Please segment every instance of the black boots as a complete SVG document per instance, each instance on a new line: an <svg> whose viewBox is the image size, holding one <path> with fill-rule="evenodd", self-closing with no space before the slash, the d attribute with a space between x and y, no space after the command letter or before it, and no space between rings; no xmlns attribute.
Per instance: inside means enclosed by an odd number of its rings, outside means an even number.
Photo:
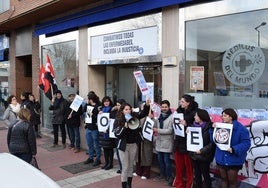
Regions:
<svg viewBox="0 0 268 188"><path fill-rule="evenodd" d="M122 182L122 188L128 188L127 183L128 182Z"/></svg>
<svg viewBox="0 0 268 188"><path fill-rule="evenodd" d="M127 182L127 188L131 188L132 186L132 177L128 177Z"/></svg>

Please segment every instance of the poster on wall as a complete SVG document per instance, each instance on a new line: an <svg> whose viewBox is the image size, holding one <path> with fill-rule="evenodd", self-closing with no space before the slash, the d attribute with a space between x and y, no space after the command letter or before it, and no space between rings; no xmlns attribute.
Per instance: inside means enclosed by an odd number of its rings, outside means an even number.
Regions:
<svg viewBox="0 0 268 188"><path fill-rule="evenodd" d="M190 89L193 90L199 90L203 91L204 89L204 66L191 66L190 69Z"/></svg>

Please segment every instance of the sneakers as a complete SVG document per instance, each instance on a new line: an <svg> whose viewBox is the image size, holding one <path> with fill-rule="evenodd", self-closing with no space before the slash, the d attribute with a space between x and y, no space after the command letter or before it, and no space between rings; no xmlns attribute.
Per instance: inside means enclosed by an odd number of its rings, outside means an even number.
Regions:
<svg viewBox="0 0 268 188"><path fill-rule="evenodd" d="M101 164L102 163L98 160L94 160L96 161L93 163L93 166L97 166Z"/></svg>
<svg viewBox="0 0 268 188"><path fill-rule="evenodd" d="M134 176L138 176L138 174L134 172L133 175Z"/></svg>
<svg viewBox="0 0 268 188"><path fill-rule="evenodd" d="M141 176L142 181L143 180L146 180L148 178L144 176Z"/></svg>
<svg viewBox="0 0 268 188"><path fill-rule="evenodd" d="M93 159L89 158L83 163L86 164L93 163L95 161Z"/></svg>

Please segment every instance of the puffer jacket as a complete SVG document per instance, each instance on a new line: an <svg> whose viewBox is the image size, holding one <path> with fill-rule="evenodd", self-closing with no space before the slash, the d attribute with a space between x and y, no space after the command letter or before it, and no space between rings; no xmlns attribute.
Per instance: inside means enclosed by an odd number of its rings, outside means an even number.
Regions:
<svg viewBox="0 0 268 188"><path fill-rule="evenodd" d="M3 117L3 119L6 125L9 126L18 120L17 118L17 114L13 111L12 112L12 107L11 109L10 104L7 109L5 111Z"/></svg>
<svg viewBox="0 0 268 188"><path fill-rule="evenodd" d="M31 126L29 122L23 121L20 120L13 124L9 127L7 137L7 141L9 152L13 154L32 153L32 155L36 155L37 151L36 142L35 132L34 134L33 126Z"/></svg>
<svg viewBox="0 0 268 188"><path fill-rule="evenodd" d="M210 132L212 128L212 122L208 122L202 130L203 146L202 150L201 148L200 150L201 154L197 154L196 152L189 152L189 154L192 160L202 161L207 162L211 162L213 160L215 152L215 148L216 146L210 139Z"/></svg>

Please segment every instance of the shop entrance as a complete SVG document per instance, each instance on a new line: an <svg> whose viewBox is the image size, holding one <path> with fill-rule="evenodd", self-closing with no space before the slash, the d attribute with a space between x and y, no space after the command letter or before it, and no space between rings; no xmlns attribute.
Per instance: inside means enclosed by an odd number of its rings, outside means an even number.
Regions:
<svg viewBox="0 0 268 188"><path fill-rule="evenodd" d="M106 67L106 95L107 95L113 98L113 101L123 98L134 107L136 107L144 101L146 100L146 97L142 95L134 77L133 72L140 70L143 74L147 83L151 88L153 92L154 100L155 102L160 103L162 97L161 94L162 94L161 89L162 89L161 64L150 64L128 65L115 65Z"/></svg>

